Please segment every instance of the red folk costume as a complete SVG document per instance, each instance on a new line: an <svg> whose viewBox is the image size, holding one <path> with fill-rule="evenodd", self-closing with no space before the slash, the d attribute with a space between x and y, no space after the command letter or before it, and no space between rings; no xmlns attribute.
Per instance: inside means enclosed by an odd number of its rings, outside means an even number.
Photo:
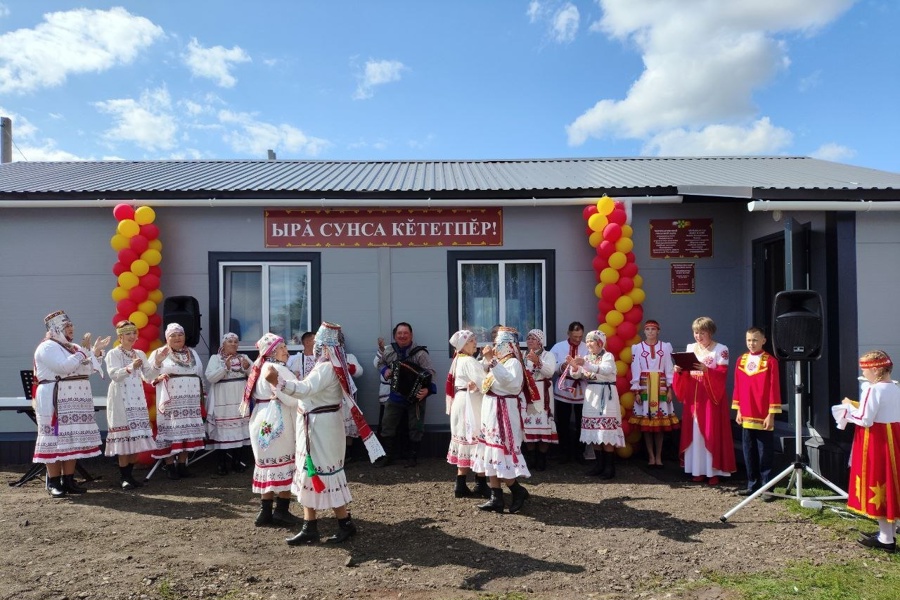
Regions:
<svg viewBox="0 0 900 600"><path fill-rule="evenodd" d="M900 476L898 464L900 460L900 386L889 380L872 384L865 380L861 386L861 401L846 417L847 421L857 424L851 454L850 479L848 509L875 519L881 518L893 522L900 517Z"/></svg>
<svg viewBox="0 0 900 600"><path fill-rule="evenodd" d="M701 475L710 477L730 474L737 471L730 425L730 406L726 399L726 385L728 361L728 348L722 344L716 344L715 348L703 357L698 357L698 362L707 366L708 371L674 372L673 388L683 404L681 435L679 454L687 472L696 476ZM708 455L702 461L696 459L703 451L693 443L702 443ZM696 353L699 344L688 344L687 351ZM689 457L685 456L690 450L694 450ZM702 438L695 440L695 433Z"/></svg>
<svg viewBox="0 0 900 600"><path fill-rule="evenodd" d="M781 414L779 368L777 360L767 352L763 351L757 354L745 353L740 357L735 371L732 409L738 410L742 418L742 427L748 429L764 430L764 421L769 414Z"/></svg>

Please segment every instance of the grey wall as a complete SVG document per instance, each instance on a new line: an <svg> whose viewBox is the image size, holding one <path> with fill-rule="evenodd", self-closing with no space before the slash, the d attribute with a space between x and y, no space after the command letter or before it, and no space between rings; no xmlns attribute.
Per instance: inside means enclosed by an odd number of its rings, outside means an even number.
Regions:
<svg viewBox="0 0 900 600"><path fill-rule="evenodd" d="M900 341L896 308L900 294L900 219L900 214L894 213L857 213L857 281L859 345L857 356L873 349L884 349L895 361L900 359ZM894 370L895 378L900 371Z"/></svg>

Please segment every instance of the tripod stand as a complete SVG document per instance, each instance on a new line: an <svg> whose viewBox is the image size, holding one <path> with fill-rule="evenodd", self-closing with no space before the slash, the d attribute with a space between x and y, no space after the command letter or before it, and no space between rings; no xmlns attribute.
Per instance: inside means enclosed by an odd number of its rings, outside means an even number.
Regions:
<svg viewBox="0 0 900 600"><path fill-rule="evenodd" d="M795 455L794 462L766 484L732 508L721 517L719 521L726 522L729 517L755 499L766 493L777 497L792 498L800 502L804 499L819 500L844 500L848 499L848 494L833 483L817 473L803 461L802 444L802 400L804 387L801 373L797 368L796 361L792 361L795 389ZM808 473L837 493L837 496L803 497L802 478L803 473ZM786 477L790 477L784 495L768 492ZM791 495L791 487L795 488L795 493Z"/></svg>

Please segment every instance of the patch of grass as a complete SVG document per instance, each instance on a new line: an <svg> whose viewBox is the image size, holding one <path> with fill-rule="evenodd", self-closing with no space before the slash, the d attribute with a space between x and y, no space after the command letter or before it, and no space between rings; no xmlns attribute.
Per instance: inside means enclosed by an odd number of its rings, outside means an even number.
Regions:
<svg viewBox="0 0 900 600"><path fill-rule="evenodd" d="M179 598L178 594L174 591L169 581L164 580L159 584L158 589L159 597L163 600L178 600Z"/></svg>
<svg viewBox="0 0 900 600"><path fill-rule="evenodd" d="M884 561L859 559L846 564L814 565L808 562L792 565L777 573L765 573L737 576L707 575L708 582L739 592L743 600L896 600L900 586L900 560L883 554Z"/></svg>

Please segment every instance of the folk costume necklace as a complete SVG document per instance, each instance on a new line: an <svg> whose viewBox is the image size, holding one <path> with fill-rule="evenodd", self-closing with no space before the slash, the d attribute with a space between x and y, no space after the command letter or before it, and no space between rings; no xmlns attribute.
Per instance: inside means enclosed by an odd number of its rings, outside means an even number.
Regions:
<svg viewBox="0 0 900 600"><path fill-rule="evenodd" d="M170 348L170 355L172 359L177 365L188 368L194 367L194 360L193 353L188 349L176 350Z"/></svg>

